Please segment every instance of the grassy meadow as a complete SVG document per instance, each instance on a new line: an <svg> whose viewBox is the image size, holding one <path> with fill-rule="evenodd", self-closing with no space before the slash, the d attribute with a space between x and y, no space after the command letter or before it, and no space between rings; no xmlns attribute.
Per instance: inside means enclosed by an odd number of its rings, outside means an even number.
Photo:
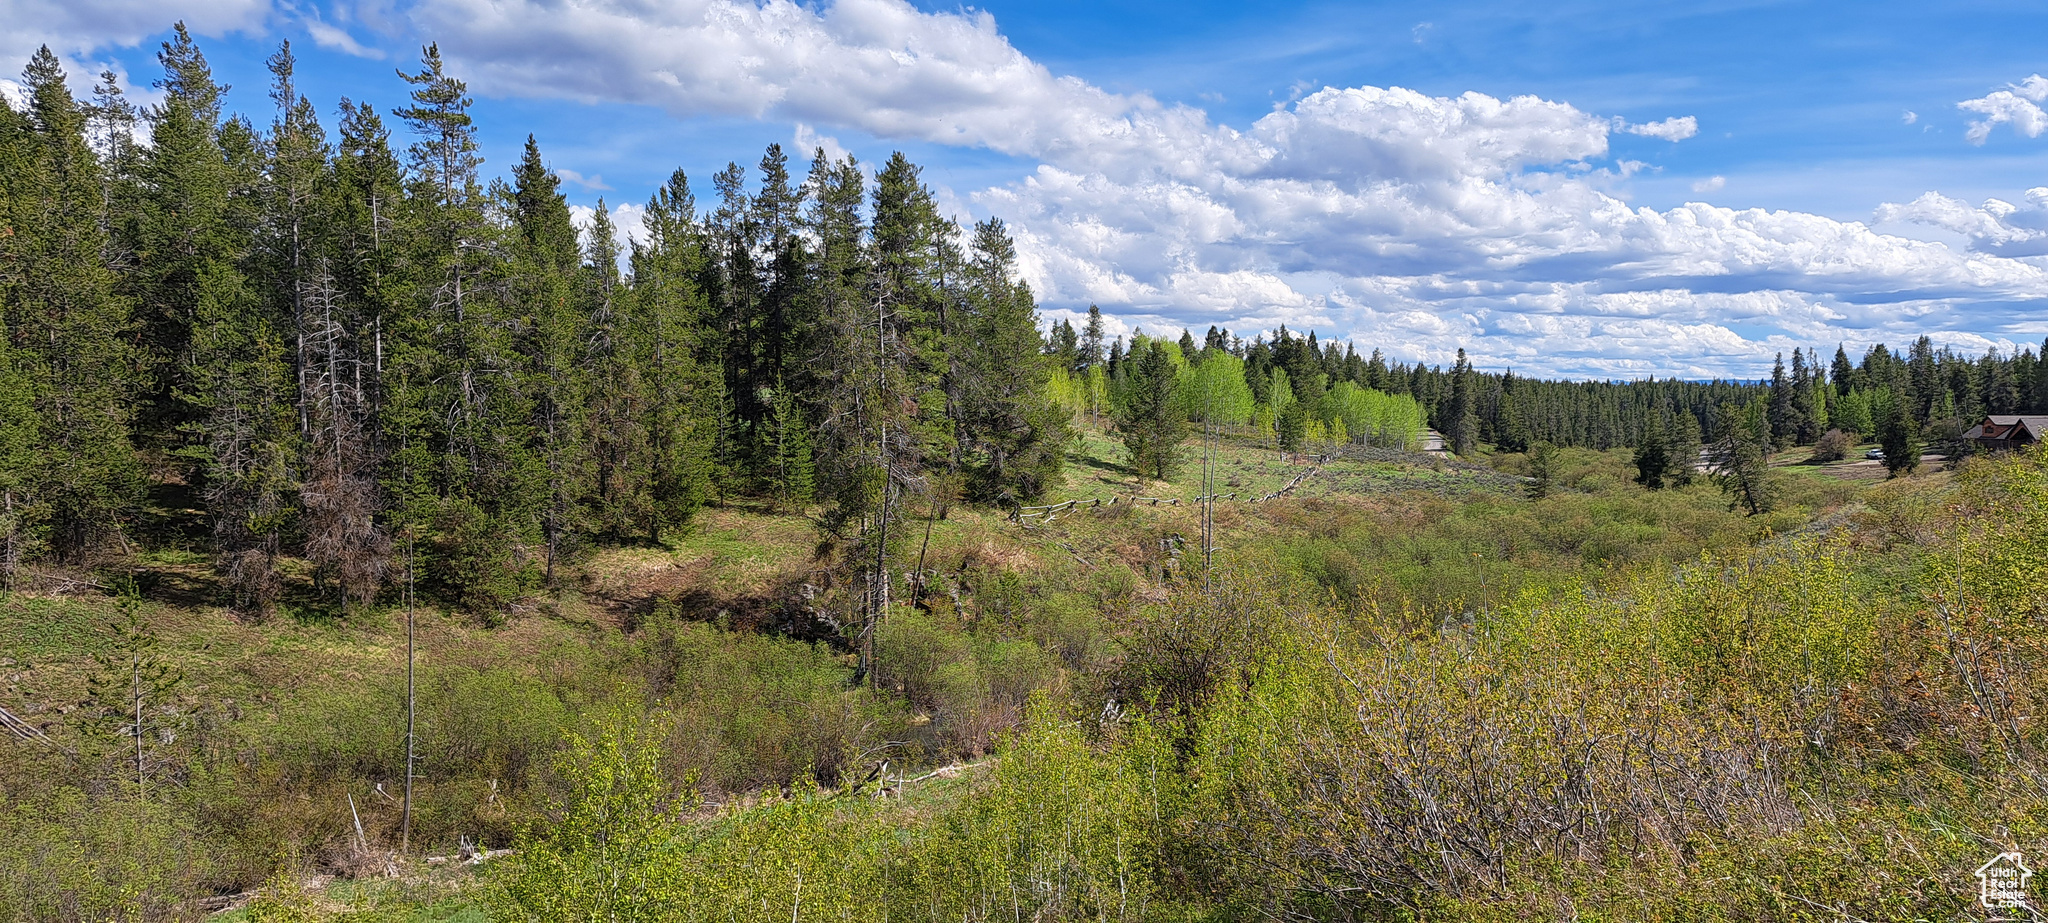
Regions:
<svg viewBox="0 0 2048 923"><path fill-rule="evenodd" d="M1745 517L1709 482L1652 492L1634 485L1627 452L1560 451L1548 497L1527 497L1528 459L1340 454L1320 464L1227 436L1214 452L1220 490L1256 498L1314 471L1284 498L1216 504L1214 567L1201 567L1200 456L1166 482L1135 478L1110 436L1085 428L1055 499L1120 499L1041 520L962 505L911 509L871 682L858 682L831 545L800 510L718 506L664 545L584 551L556 589L487 615L417 608L415 813L402 830L406 610L400 599L344 609L297 571L276 614L258 622L232 616L199 559L165 551L0 598L0 704L31 730L0 739L0 917L28 920L1445 920L1960 919L1973 912L1974 867L1999 851L2048 848L2042 761L2043 566L2048 564L2048 456L1998 457L1886 482L1850 460L1823 466L1780 455L1774 512ZM148 684L141 747L78 707L99 687Z"/></svg>

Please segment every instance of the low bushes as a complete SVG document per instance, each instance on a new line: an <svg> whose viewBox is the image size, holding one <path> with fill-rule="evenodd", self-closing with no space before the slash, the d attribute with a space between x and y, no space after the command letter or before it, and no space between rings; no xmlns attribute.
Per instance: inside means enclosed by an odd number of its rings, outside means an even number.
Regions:
<svg viewBox="0 0 2048 923"><path fill-rule="evenodd" d="M664 833L630 871L537 881L559 856L590 855L582 841L543 838L506 880L508 919L567 920L532 894L599 894L606 881L641 881L669 896L648 918L766 920L813 913L842 920L1307 918L1521 920L1559 914L1640 920L1949 919L1970 911L1975 865L1999 851L2048 848L2048 802L2040 794L2039 672L2048 662L2048 593L2027 580L2048 564L2048 457L1968 465L1949 505L1889 503L1890 544L1875 533L1801 535L1549 592L1528 588L1469 618L1422 625L1251 570L1223 577L1210 592L1190 583L1132 616L1114 682L1065 711L1041 706L976 780L899 805L802 791L704 821L660 820ZM918 648L953 663L977 660L973 649L934 647L930 626L904 620L901 657ZM1871 593L1901 563L1914 575L1902 589ZM942 703L952 687L936 677L920 694Z"/></svg>
<svg viewBox="0 0 2048 923"><path fill-rule="evenodd" d="M988 749L997 733L1014 725L1022 715L1023 707L1033 693L1054 683L1061 672L1056 659L1034 643L963 632L914 609L893 612L878 630L875 649L877 680L885 688L897 690L909 705L929 718L942 758L949 754L976 756Z"/></svg>
<svg viewBox="0 0 2048 923"><path fill-rule="evenodd" d="M846 651L719 628L664 611L565 664L443 645L423 668L418 841L525 830L521 853L484 873L490 911L502 920L1529 919L1556 916L1640 920L1955 918L1968 910L1974 865L1996 851L2048 849L2041 670L2048 664L2048 455L1970 460L1948 488L1929 478L1886 483L1819 527L1795 511L1740 517L1707 487L1654 492L1591 481L1543 500L1292 501L1270 509L1276 540L1233 548L1208 584L1186 575L1146 586L1121 566L1074 574L965 563L879 623L874 686L858 686ZM288 692L276 726L258 720L184 744L193 759L141 808L105 785L27 791L6 763L1 774L0 909L62 919L107 915L113 899L155 900L145 915L175 915L169 896L253 885L284 855L319 861L352 834L343 792L362 794L371 838L389 843L394 813L367 788L395 778L398 680L385 668ZM866 771L883 756L896 763L972 762L878 798ZM35 845L72 824L91 856Z"/></svg>
<svg viewBox="0 0 2048 923"><path fill-rule="evenodd" d="M854 758L905 728L908 716L892 702L850 682L853 670L838 656L822 647L781 639L722 630L702 623L667 622L648 630L642 655L661 677L652 711L663 728L664 766L672 783L692 779L710 794L789 785L802 777L834 782Z"/></svg>
<svg viewBox="0 0 2048 923"><path fill-rule="evenodd" d="M1817 440L1809 460L1814 463L1827 463L1844 459L1854 444L1852 437L1838 429L1830 429Z"/></svg>
<svg viewBox="0 0 2048 923"><path fill-rule="evenodd" d="M13 793L0 802L0 918L74 923L161 919L175 914L188 895L202 892L211 877L211 849L197 837L193 821L170 805L129 792L95 799L79 788L65 785L38 792L30 799Z"/></svg>
<svg viewBox="0 0 2048 923"><path fill-rule="evenodd" d="M624 723L572 744L562 771L571 786L545 836L522 844L519 859L506 865L490 900L498 919L550 923L599 919L706 921L813 919L841 920L1148 919L1160 917L1160 884L1154 873L1163 784L1172 784L1171 755L1153 739L1128 738L1109 758L1076 726L1042 709L1026 729L1006 741L1007 756L983 776L956 783L945 800L922 800L902 809L868 797L845 798L804 786L705 818L682 820L695 801L666 785L644 730Z"/></svg>

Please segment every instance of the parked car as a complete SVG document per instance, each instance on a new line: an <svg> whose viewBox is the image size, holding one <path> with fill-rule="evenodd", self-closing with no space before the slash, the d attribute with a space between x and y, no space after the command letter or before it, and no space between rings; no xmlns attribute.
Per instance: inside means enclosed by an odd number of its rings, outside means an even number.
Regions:
<svg viewBox="0 0 2048 923"><path fill-rule="evenodd" d="M1864 458L1872 460L1883 460L1885 456L1882 448L1873 448L1866 451Z"/></svg>

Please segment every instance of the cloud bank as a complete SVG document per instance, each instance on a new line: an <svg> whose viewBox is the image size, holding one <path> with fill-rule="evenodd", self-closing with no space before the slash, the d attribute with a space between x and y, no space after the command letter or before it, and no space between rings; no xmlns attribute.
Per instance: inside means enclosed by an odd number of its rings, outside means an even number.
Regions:
<svg viewBox="0 0 2048 923"><path fill-rule="evenodd" d="M1679 143L1700 131L1691 115L1637 123L1534 97L1432 96L1397 87L1322 87L1240 129L1214 123L1205 112L1056 75L1012 46L986 12L922 12L899 0L840 0L814 9L785 1L648 4L624 0L422 0L408 12L485 92L639 102L683 116L719 113L790 121L808 138L827 125L887 138L984 148L1040 161L1030 176L967 197L1012 224L1024 273L1053 317L1098 305L1148 329L1312 327L1408 358L1441 361L1462 344L1489 363L1549 372L1604 375L1757 373L1778 349L1903 339L1929 331L1962 348L2008 347L2029 335L2015 306L2038 304L2048 290L2022 211L1974 219L1985 229L1968 250L1873 232L1867 225L1794 212L1723 208L1699 201L1663 211L1632 207L1615 192L1643 164L1609 158L1615 132ZM2001 103L1985 116L2033 132L2024 110ZM2024 103L2048 84L2036 79L2002 92ZM1897 220L1918 221L1936 210L1898 205ZM1695 194L1717 193L1721 182L1708 178Z"/></svg>
<svg viewBox="0 0 2048 923"><path fill-rule="evenodd" d="M423 0L408 11L416 32L443 37L443 48L466 78L492 92L529 96L626 101L659 107L679 116L723 114L852 127L876 136L980 147L1031 157L1077 156L1105 145L1141 140L1129 115L1163 111L1152 99L1111 94L1071 77L1058 77L1011 46L986 12L926 14L899 0L843 0L815 9L784 0L760 3L701 0L654 4L627 0Z"/></svg>
<svg viewBox="0 0 2048 923"><path fill-rule="evenodd" d="M1977 349L2010 342L1981 335L2017 302L2035 301L2048 291L2048 276L2034 262L1875 233L1863 224L1786 211L1736 210L1698 202L1663 211L1634 207L1603 191L1609 123L1563 104L1530 98L1430 97L1407 90L1368 88L1323 89L1261 119L1236 139L1257 155L1188 170L1185 155L1150 170L1125 168L1126 179L1048 163L1024 181L981 194L987 209L1013 218L1034 284L1049 303L1112 305L1150 327L1313 325L1401 355L1439 360L1462 344L1493 363L1535 370L1611 375L1747 373L1768 365L1771 350L1899 338L1951 328L1955 345Z"/></svg>
<svg viewBox="0 0 2048 923"><path fill-rule="evenodd" d="M1973 251L2013 257L2034 257L2048 255L2048 187L2036 187L2025 191L2025 204L2014 204L1994 197L1976 206L1931 191L1906 204L1884 204L1876 211L1879 221L1905 221L1942 229L1966 237Z"/></svg>

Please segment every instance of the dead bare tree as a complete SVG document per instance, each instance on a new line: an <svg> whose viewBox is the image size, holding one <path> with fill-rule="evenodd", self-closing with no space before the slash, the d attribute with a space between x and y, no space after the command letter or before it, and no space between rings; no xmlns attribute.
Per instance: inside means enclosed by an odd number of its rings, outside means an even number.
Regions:
<svg viewBox="0 0 2048 923"><path fill-rule="evenodd" d="M416 671L414 590L415 586L415 548L413 538L408 531L406 538L406 578L405 601L406 643L406 718L402 816L401 821L401 854L408 851L413 802L413 785L415 773L416 707Z"/></svg>
<svg viewBox="0 0 2048 923"><path fill-rule="evenodd" d="M330 276L322 271L306 283L302 301L307 307L305 336L308 437L305 478L301 487L307 559L336 578L340 604L369 602L382 584L391 551L391 539L375 519L380 507L375 446L369 431L370 405L362 384L365 358L357 341L337 314L338 294Z"/></svg>
<svg viewBox="0 0 2048 923"><path fill-rule="evenodd" d="M214 395L216 403L208 419L211 478L204 495L212 512L214 540L219 552L215 567L233 589L235 608L260 614L267 613L282 593L283 577L276 564L282 553L283 530L291 511L287 496L293 478L290 424L278 418L280 408L289 408L285 383L274 374L280 364L258 358L245 366L216 376ZM275 351L276 344L258 341L259 350Z"/></svg>

